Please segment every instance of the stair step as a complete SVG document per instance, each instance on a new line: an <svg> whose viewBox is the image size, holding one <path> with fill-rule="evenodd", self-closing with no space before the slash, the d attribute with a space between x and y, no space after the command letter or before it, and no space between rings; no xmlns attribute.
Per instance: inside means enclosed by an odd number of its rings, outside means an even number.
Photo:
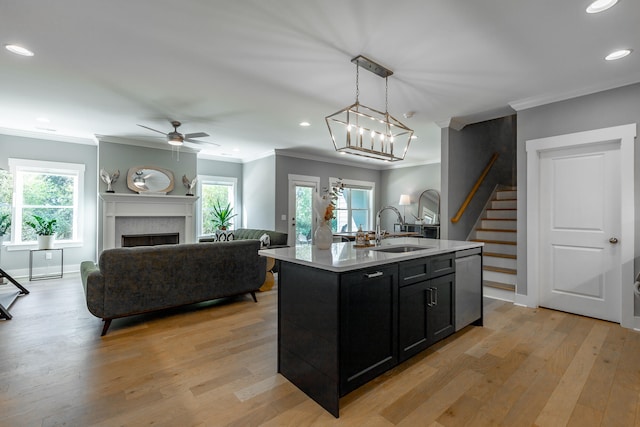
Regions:
<svg viewBox="0 0 640 427"><path fill-rule="evenodd" d="M483 218L481 221L481 229L489 230L491 229L510 230L515 231L517 224L517 220L510 218Z"/></svg>
<svg viewBox="0 0 640 427"><path fill-rule="evenodd" d="M490 208L493 209L517 209L517 200L515 199L508 199L504 200L492 200L490 203Z"/></svg>
<svg viewBox="0 0 640 427"><path fill-rule="evenodd" d="M499 256L490 256L485 253L483 257L483 266L488 267L492 267L499 268L517 270L517 260L515 255L511 255L507 254L506 255L500 254L495 254Z"/></svg>
<svg viewBox="0 0 640 427"><path fill-rule="evenodd" d="M483 279L486 280L501 283L515 285L517 280L517 274L512 274L495 271L492 269L488 269L485 267L483 267Z"/></svg>
<svg viewBox="0 0 640 427"><path fill-rule="evenodd" d="M491 252L485 252L484 251L483 256L488 257L495 257L513 259L517 259L517 256L514 254L510 254Z"/></svg>
<svg viewBox="0 0 640 427"><path fill-rule="evenodd" d="M487 280L483 280L483 286L493 288L506 290L515 292L515 285L497 282Z"/></svg>
<svg viewBox="0 0 640 427"><path fill-rule="evenodd" d="M517 199L517 190L499 190L496 192L495 199L499 200L516 199Z"/></svg>
<svg viewBox="0 0 640 427"><path fill-rule="evenodd" d="M516 242L517 238L516 230L485 229L475 229L475 238L481 240L487 241Z"/></svg>
<svg viewBox="0 0 640 427"><path fill-rule="evenodd" d="M516 275L518 270L514 269L507 268L488 266L483 266L483 270L488 271L490 271L500 273Z"/></svg>
<svg viewBox="0 0 640 427"><path fill-rule="evenodd" d="M506 254L516 255L517 251L517 247L515 242L505 242L489 241L473 240L471 241L483 242L484 246L483 251L490 252Z"/></svg>
<svg viewBox="0 0 640 427"><path fill-rule="evenodd" d="M487 219L517 219L517 209L486 209L486 215Z"/></svg>

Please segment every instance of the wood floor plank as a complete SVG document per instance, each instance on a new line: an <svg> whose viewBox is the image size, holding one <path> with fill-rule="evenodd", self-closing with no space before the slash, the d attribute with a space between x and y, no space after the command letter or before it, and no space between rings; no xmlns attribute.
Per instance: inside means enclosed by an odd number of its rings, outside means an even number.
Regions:
<svg viewBox="0 0 640 427"><path fill-rule="evenodd" d="M566 371L560 380L558 387L555 388L547 403L536 420L536 424L543 426L547 425L551 426L566 425L569 420L583 388L609 331L609 327L601 324L596 324L593 327L572 360Z"/></svg>
<svg viewBox="0 0 640 427"><path fill-rule="evenodd" d="M340 416L337 420L277 372L277 286L258 295L258 304L249 297L233 298L115 320L107 336L100 337L101 321L88 313L78 274L28 285L31 293L17 300L12 307L13 320L0 322L0 426L271 426L361 426L388 427L398 425L425 426L493 426L568 425L573 426L640 425L640 334L615 324L542 308L532 309L501 301L485 300L485 327L469 326L342 398Z"/></svg>

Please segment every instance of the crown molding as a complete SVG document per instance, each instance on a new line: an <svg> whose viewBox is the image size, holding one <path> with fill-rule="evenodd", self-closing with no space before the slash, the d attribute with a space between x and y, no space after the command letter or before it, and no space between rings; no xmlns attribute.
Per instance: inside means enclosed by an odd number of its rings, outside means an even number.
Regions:
<svg viewBox="0 0 640 427"><path fill-rule="evenodd" d="M640 83L640 73L634 81L621 81L613 83L594 86L577 90L543 95L527 98L510 102L508 105L516 111L520 111L557 102L563 101L604 91L618 88L629 85Z"/></svg>
<svg viewBox="0 0 640 427"><path fill-rule="evenodd" d="M67 135L50 131L44 131L27 130L4 127L0 127L0 134L36 139L81 144L96 146L98 143L96 136L92 135L85 136Z"/></svg>

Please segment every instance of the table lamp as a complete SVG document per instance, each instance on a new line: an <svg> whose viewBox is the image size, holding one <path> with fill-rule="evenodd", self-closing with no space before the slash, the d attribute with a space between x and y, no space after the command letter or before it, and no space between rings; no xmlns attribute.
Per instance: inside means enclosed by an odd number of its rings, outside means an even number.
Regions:
<svg viewBox="0 0 640 427"><path fill-rule="evenodd" d="M403 194L400 196L399 205L404 207L403 208L403 217L404 215L403 221L406 225L406 206L411 204L410 201L410 196L408 195Z"/></svg>

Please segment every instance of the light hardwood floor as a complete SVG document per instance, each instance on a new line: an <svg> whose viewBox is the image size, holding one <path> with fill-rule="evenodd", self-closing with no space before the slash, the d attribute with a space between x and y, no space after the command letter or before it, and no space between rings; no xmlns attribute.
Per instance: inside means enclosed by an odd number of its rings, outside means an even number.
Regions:
<svg viewBox="0 0 640 427"><path fill-rule="evenodd" d="M32 293L17 300L11 309L13 320L0 320L0 426L9 426L334 426L491 426L495 425L516 426L625 426L640 425L640 335L615 324L544 309L528 309L501 302L488 302L485 306L485 326L467 328L341 399L341 418L335 419L276 372L277 288L259 295L256 305L249 296L114 321L107 336L100 338L101 321L87 312L79 276L73 275L60 279L37 282L21 281Z"/></svg>

